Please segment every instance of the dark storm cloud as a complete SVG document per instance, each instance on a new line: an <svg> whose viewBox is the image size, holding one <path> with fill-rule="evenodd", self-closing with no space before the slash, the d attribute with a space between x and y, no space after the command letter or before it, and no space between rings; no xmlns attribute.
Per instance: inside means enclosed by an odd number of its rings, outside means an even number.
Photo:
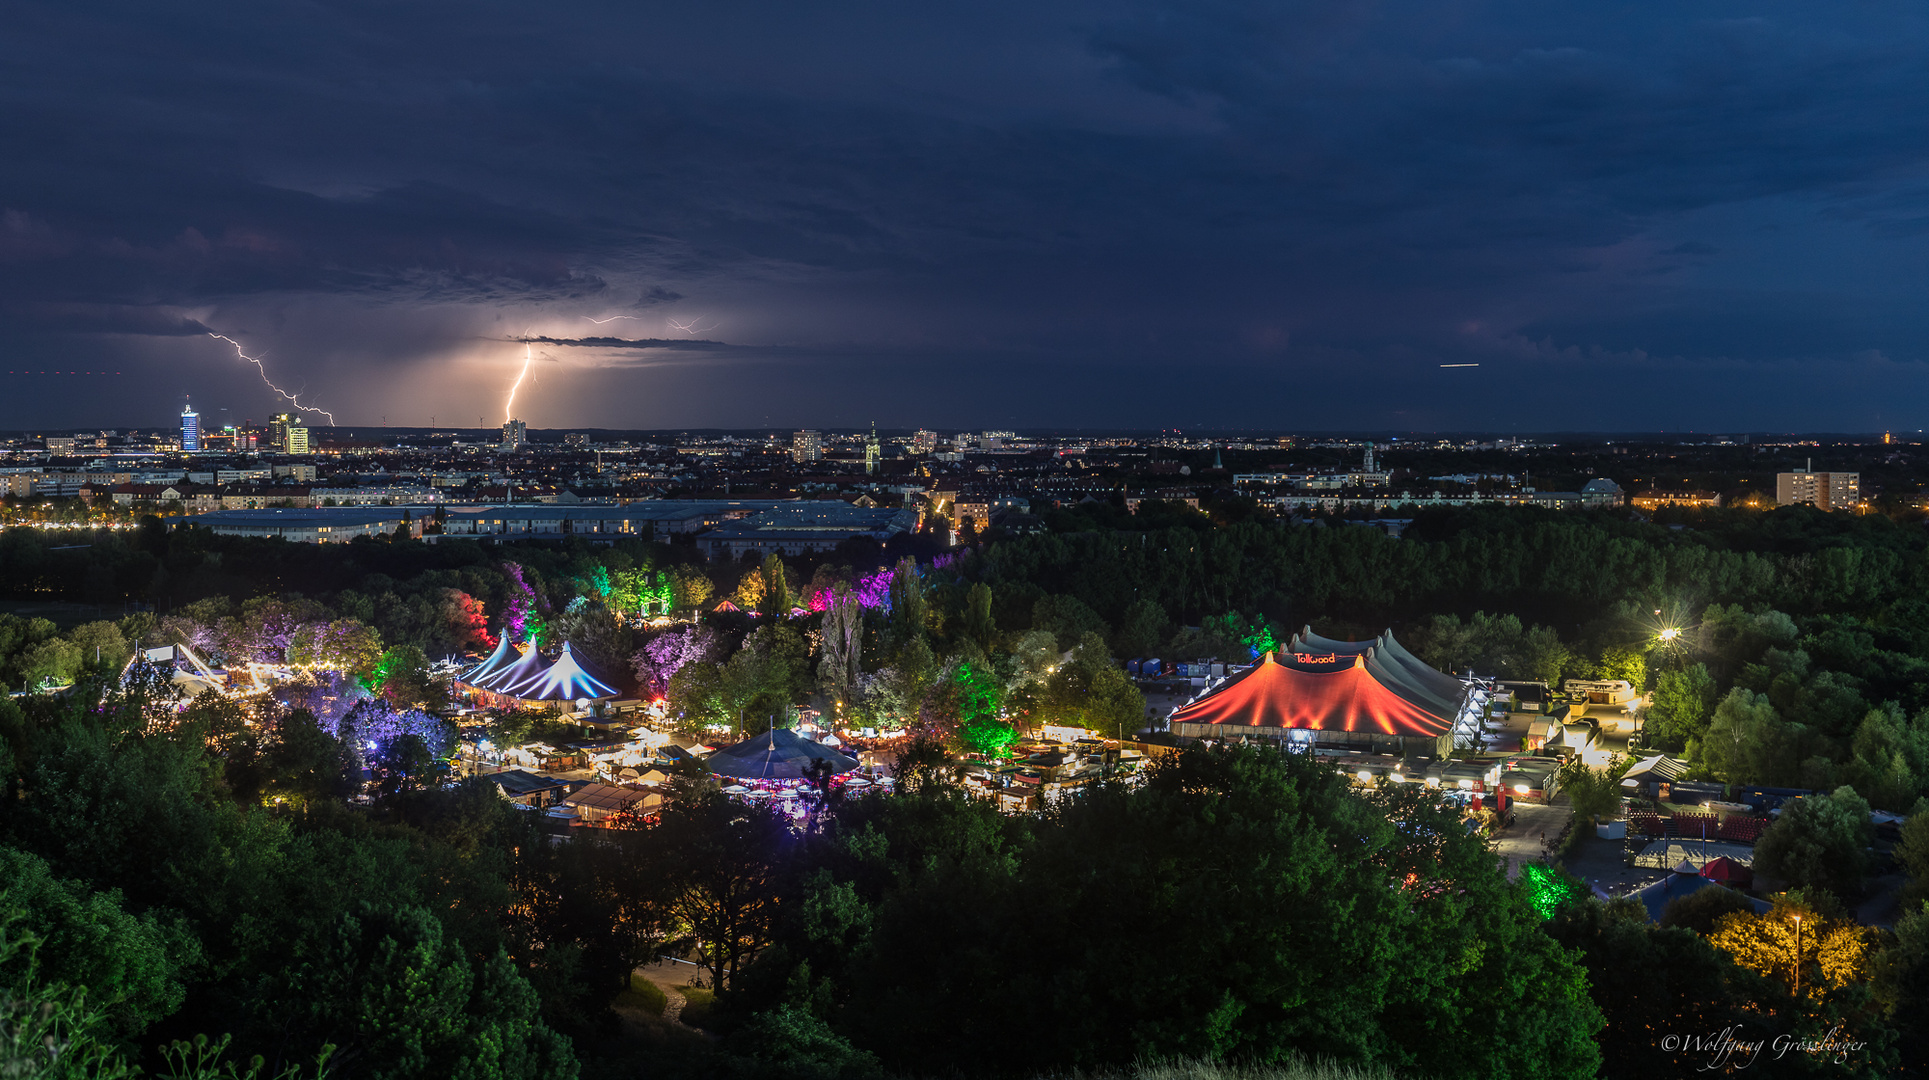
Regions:
<svg viewBox="0 0 1929 1080"><path fill-rule="evenodd" d="M879 413L903 423L1159 424L1179 406L1150 380L1192 381L1216 406L1173 422L1293 426L1468 426L1507 420L1494 397L1553 408L1642 379L1643 394L1612 407L1619 427L1676 425L1675 402L1695 402L1708 426L1873 427L1864 392L1920 403L1929 330L1916 287L1929 267L1929 25L1914 7L1709 3L1689 7L1406 2L841 4L211 3L16 4L0 87L0 350L113 357L202 393L253 393L218 352L183 352L189 333L238 333L349 412L394 414L398 395L455 416L497 400L513 355L469 351L476 340L568 346L572 357L661 349L705 352L670 383L603 384L572 399L562 386L529 399L536 424L589 422L754 423L728 365L756 364L760 386L798 409L771 422L851 423ZM1735 380L1790 367L1846 373L1835 395L1725 393ZM1478 377L1442 381L1439 363L1478 361ZM736 344L674 338L695 326ZM589 320L624 336L576 337ZM119 406L165 397L157 382Z"/></svg>

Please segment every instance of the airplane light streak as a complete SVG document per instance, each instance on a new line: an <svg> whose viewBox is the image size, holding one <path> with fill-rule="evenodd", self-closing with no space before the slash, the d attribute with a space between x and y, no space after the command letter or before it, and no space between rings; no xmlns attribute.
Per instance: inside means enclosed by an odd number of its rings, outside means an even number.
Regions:
<svg viewBox="0 0 1929 1080"><path fill-rule="evenodd" d="M209 336L226 342L234 348L238 356L256 367L265 384L276 393L288 401L295 410L308 413L314 413L326 417L331 427L335 425L336 421L332 413L324 409L299 403L297 394L288 393L272 382L266 373L265 367L260 359L246 354L239 343L233 339L220 334L210 332Z"/></svg>

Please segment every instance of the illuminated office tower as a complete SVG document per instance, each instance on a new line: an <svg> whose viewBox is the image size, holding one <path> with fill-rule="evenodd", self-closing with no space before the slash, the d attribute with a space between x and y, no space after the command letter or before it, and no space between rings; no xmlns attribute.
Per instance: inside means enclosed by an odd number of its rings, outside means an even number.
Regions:
<svg viewBox="0 0 1929 1080"><path fill-rule="evenodd" d="M516 419L510 419L505 422L501 430L501 441L500 446L503 451L513 452L520 449L528 440L526 423Z"/></svg>
<svg viewBox="0 0 1929 1080"><path fill-rule="evenodd" d="M289 424L283 428L283 439L282 452L291 455L305 455L310 453L309 438L309 431L307 427L296 424Z"/></svg>
<svg viewBox="0 0 1929 1080"><path fill-rule="evenodd" d="M201 448L201 440L199 424L199 414L193 410L190 404L184 408L181 418L181 447L184 452L198 452Z"/></svg>
<svg viewBox="0 0 1929 1080"><path fill-rule="evenodd" d="M808 462L821 460L822 454L822 441L819 431L806 429L797 431L793 434L790 454L794 462Z"/></svg>

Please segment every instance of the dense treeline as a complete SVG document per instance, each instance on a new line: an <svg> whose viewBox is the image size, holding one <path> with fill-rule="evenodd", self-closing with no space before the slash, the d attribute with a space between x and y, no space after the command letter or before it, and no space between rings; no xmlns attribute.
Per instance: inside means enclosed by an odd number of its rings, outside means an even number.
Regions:
<svg viewBox="0 0 1929 1080"><path fill-rule="evenodd" d="M1893 938L1850 928L1825 894L1792 895L1817 938L1806 994L1791 992L1769 917L1682 909L1675 929L1587 898L1577 884L1528 875L1511 885L1479 839L1417 787L1362 789L1305 759L1260 749L1188 753L1159 764L1137 788L1102 786L1036 816L1006 817L954 786L940 748L914 744L897 795L836 796L803 830L693 774L680 777L657 821L553 842L483 783L395 775L378 757L373 801L348 804L350 752L295 709L237 724L231 703L204 701L177 715L140 682L122 691L89 681L66 695L0 703L0 868L1 977L13 1027L40 1016L88 1067L39 1075L116 1075L137 1061L171 1071L156 1048L201 1034L231 1039L225 1060L310 1069L326 1051L328 1076L419 1077L1020 1075L1178 1056L1270 1063L1309 1054L1439 1077L1578 1077L1699 1064L1657 1041L1676 1021L1747 1023L1749 1033L1820 1034L1834 1027L1866 1045L1841 1074L1872 1075L1920 1056L1904 1036L1929 1000L1929 913L1908 916ZM721 993L700 1020L721 1042L622 1035L607 1009L636 963L685 947L699 949ZM1914 830L1906 857L1929 886L1929 829Z"/></svg>
<svg viewBox="0 0 1929 1080"><path fill-rule="evenodd" d="M1866 1072L1912 1057L1904 1032L1923 1015L1929 955L1929 690L1929 543L1918 525L1802 510L1686 517L1667 523L1526 509L1422 513L1401 538L1342 521L1281 522L1233 503L1204 514L1154 505L1053 511L1048 535L1004 538L924 564L861 543L819 559L701 565L684 546L377 542L311 547L146 527L77 548L23 529L0 534L0 577L16 598L151 602L155 609L62 631L43 620L0 617L0 680L74 687L0 703L0 864L7 869L0 970L18 1002L41 1001L100 1062L160 1064L156 1047L202 1033L235 1037L228 1056L309 1067L327 1045L338 1076L570 1076L583 1058L597 1075L831 1075L1107 1065L1155 1054L1272 1060L1310 1052L1441 1076L1578 1075L1660 1068L1653 1032L1670 1016L1867 1036ZM1307 623L1349 637L1392 627L1431 663L1517 678L1622 677L1655 691L1646 735L1718 779L1818 789L1763 837L1757 867L1798 887L1771 918L1705 911L1668 928L1535 882L1510 886L1457 821L1392 790L1363 793L1302 762L1259 753L1185 754L1130 792L1106 787L1031 817L1005 818L948 785L953 754L1004 755L1028 717L1129 734L1145 704L1116 663L1128 655L1245 659ZM449 745L428 661L505 635L551 644L565 640L668 705L691 730L762 726L805 704L921 734L902 795L834 802L802 835L686 776L655 826L552 843L484 785L445 785ZM636 963L667 947L698 947L723 992L706 1022L723 1042L642 1047L615 1037L606 1005ZM245 711L210 696L177 714L145 680L120 688L110 677L139 643L185 642L215 662L305 665L342 674ZM1915 879L1894 938L1855 931L1842 913L1872 873L1869 807L1915 812L1895 858ZM1798 909L1828 929L1812 995L1781 986L1776 935ZM1621 954L1648 958L1680 976L1630 998ZM661 629L638 617L702 607L701 623ZM494 720L502 742L531 737L527 714ZM993 1049L1030 1030L1023 1059Z"/></svg>
<svg viewBox="0 0 1929 1080"><path fill-rule="evenodd" d="M795 1076L796 1054L818 1072L946 1068L994 1072L1182 1054L1275 1061L1299 1051L1414 1066L1438 1076L1587 1075L1595 1017L1576 966L1540 932L1531 910L1451 816L1394 792L1362 797L1329 773L1272 754L1188 755L1133 792L1107 790L1040 819L1005 818L947 785L944 770L912 773L903 796L841 800L801 836L774 814L721 796L710 783L685 783L655 826L549 843L484 783L391 785L366 808L340 802L343 750L291 712L244 727L212 701L175 715L142 683L121 692L91 682L64 696L0 704L5 793L0 805L0 861L10 869L0 900L9 934L37 939L38 963L12 956L0 973L26 1001L84 985L88 1004L63 1037L85 1036L135 1061L170 1039L233 1035L232 1058L263 1054L273 1067L311 1062L331 1045L330 1076L570 1076L583 1052L650 1055L606 1040L605 1007L633 966L677 939L701 938L722 985L728 1066ZM1059 1033L1019 1058L984 1052L1012 1028L1039 1023ZM236 782L243 760L270 762L263 792ZM265 794L310 791L298 810Z"/></svg>
<svg viewBox="0 0 1929 1080"><path fill-rule="evenodd" d="M1929 581L1929 532L1879 516L1831 515L1800 506L1764 514L1716 512L1683 529L1638 521L1616 512L1555 512L1524 507L1421 511L1398 540L1375 528L1321 519L1288 527L1263 518L1221 525L1216 517L1171 510L1148 513L1135 531L1101 527L1101 514L1065 515L1057 524L1086 529L1002 540L985 553L983 580L1021 590L1072 594L1114 623L1137 601L1150 601L1181 622L1234 609L1259 612L1289 627L1311 622L1372 631L1416 622L1437 614L1503 611L1571 633L1614 613L1618 604L1696 608L1711 602L1771 607L1798 615L1857 612L1917 595Z"/></svg>

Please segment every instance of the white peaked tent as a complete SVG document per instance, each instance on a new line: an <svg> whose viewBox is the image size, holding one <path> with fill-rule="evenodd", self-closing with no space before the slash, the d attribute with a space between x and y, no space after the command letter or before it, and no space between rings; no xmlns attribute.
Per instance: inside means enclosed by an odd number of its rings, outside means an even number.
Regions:
<svg viewBox="0 0 1929 1080"><path fill-rule="evenodd" d="M519 684L512 690L503 691L525 700L562 700L599 699L615 697L618 691L607 682L589 671L576 657L570 644L565 643L557 660L532 681Z"/></svg>
<svg viewBox="0 0 1929 1080"><path fill-rule="evenodd" d="M523 697L525 687L538 683L549 666L542 658L539 650L533 645L524 645L522 655L514 663L499 669L478 686L493 692L513 697Z"/></svg>
<svg viewBox="0 0 1929 1080"><path fill-rule="evenodd" d="M518 655L509 635L505 632L501 637L497 646L490 656L460 676L460 681L471 686L483 685L485 680L514 661Z"/></svg>

